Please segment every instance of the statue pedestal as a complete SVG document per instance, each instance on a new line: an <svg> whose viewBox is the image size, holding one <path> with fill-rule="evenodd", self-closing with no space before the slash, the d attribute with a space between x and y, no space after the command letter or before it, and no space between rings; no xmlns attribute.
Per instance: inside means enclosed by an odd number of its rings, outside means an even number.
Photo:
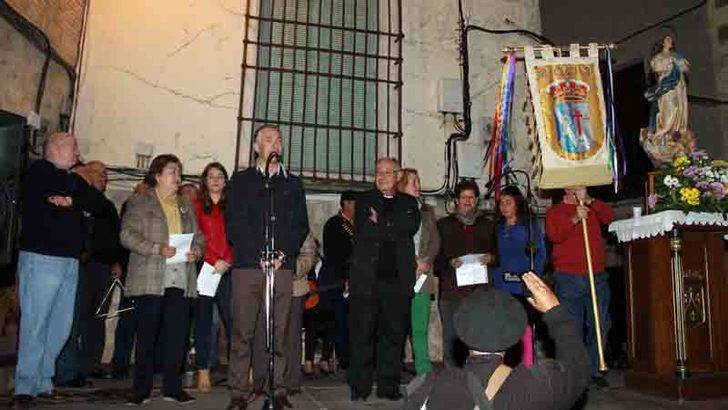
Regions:
<svg viewBox="0 0 728 410"><path fill-rule="evenodd" d="M610 227L626 245L626 268L628 355L630 367L625 376L626 388L673 399L697 400L728 395L728 257L723 236L728 232L728 222L719 214L694 214L695 225L673 224L671 230L656 232L651 228L645 229L638 219L614 222ZM653 219L662 218L663 227L667 217L678 213L659 213L641 218L647 225ZM720 224L700 225L711 218L720 219Z"/></svg>

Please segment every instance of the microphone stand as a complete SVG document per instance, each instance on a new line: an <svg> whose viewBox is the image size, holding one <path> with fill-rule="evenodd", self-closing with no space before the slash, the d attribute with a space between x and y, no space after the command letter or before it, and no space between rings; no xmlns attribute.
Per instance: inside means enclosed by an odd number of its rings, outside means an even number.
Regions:
<svg viewBox="0 0 728 410"><path fill-rule="evenodd" d="M277 252L275 246L275 226L276 222L274 189L271 182L270 167L272 159L279 158L279 154L274 152L268 156L265 164L264 181L264 185L268 202L268 209L265 216L266 223L265 228L265 246L261 260L262 259L266 281L265 286L266 339L266 350L269 354L268 361L268 382L265 391L266 398L262 408L264 410L273 410L274 406L274 386L275 364L275 319L274 300L275 278L275 262L281 259L280 252Z"/></svg>

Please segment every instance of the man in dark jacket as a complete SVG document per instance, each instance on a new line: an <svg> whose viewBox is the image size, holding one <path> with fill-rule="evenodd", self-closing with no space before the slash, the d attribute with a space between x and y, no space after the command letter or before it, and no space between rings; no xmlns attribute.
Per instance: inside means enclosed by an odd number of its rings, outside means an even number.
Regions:
<svg viewBox="0 0 728 410"><path fill-rule="evenodd" d="M96 312L107 293L115 277L120 277L123 251L119 241L120 220L113 202L107 198L103 197L104 212L99 215L90 215L85 218L86 234L84 249L82 253L74 318L71 334L56 363L56 384L79 387L83 386L87 377L101 375L101 357L103 352L105 336L105 321L98 318ZM100 193L105 193L108 179L106 166L101 161L91 161L73 170Z"/></svg>
<svg viewBox="0 0 728 410"><path fill-rule="evenodd" d="M407 328L410 299L413 295L414 275L416 265L413 238L420 225L420 216L417 201L412 196L395 191L399 168L396 160L389 158L377 160L376 169L376 189L362 193L356 200L355 224L357 229L349 281L350 299L350 332L351 346L348 378L352 400L365 400L371 392L375 359L377 379L377 396L398 401L402 397L399 390L401 363L400 358Z"/></svg>
<svg viewBox="0 0 728 410"><path fill-rule="evenodd" d="M355 193L351 191L346 191L341 194L340 201L340 211L326 222L323 232L323 243L324 253L323 266L318 278L317 287L321 300L321 306L334 312L335 328L335 349L339 367L346 370L349 366L349 353L348 298L343 297L348 290L349 274L354 243L355 231L354 219L355 213Z"/></svg>
<svg viewBox="0 0 728 410"><path fill-rule="evenodd" d="M23 189L22 204L22 233L17 275L21 315L18 361L16 369L14 407L19 408L28 407L35 396L51 393L53 388L52 379L55 372L55 361L67 339L71 328L78 277L79 256L85 239L83 212L103 215L103 196L75 174L68 171L78 160L78 148L74 136L64 133L57 133L49 136L44 148L44 158L33 163L27 173Z"/></svg>
<svg viewBox="0 0 728 410"><path fill-rule="evenodd" d="M556 359L547 359L529 369L522 365L512 369L502 364L505 351L518 342L527 323L526 314L521 304L508 293L498 289L477 290L463 300L455 314L455 324L458 335L470 349L470 355L464 368L448 367L438 374L416 379L408 387L406 410L439 410L472 410L476 405L480 410L493 409L569 409L583 392L589 380L589 365L588 356L574 323L570 318L567 307L561 305L551 290L534 273L525 273L523 281L533 295L528 300L538 312L543 313L543 318L555 343Z"/></svg>
<svg viewBox="0 0 728 410"><path fill-rule="evenodd" d="M228 187L228 205L225 210L226 232L233 249L232 289L233 293L233 323L229 378L231 397L229 409L245 409L251 388L248 382L253 343L258 321L265 321L265 275L261 265L261 253L265 248L265 229L269 203L264 183L265 165L271 154L280 154L282 147L281 131L275 126L265 124L256 131L253 147L257 157L256 166L234 173ZM275 322L275 351L276 365L274 379L275 392L274 405L276 409L288 404L284 375L286 367L284 337L288 322L292 292L292 276L297 254L309 230L304 190L300 179L288 173L275 155L270 162L269 174L274 197L276 221L275 228L275 247L284 254L284 261L276 261L274 308Z"/></svg>

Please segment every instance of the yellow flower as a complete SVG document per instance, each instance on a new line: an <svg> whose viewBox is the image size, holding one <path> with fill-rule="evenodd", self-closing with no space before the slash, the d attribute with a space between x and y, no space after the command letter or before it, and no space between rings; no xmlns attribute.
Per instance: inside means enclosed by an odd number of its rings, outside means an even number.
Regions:
<svg viewBox="0 0 728 410"><path fill-rule="evenodd" d="M673 165L676 168L681 168L685 166L690 164L690 161L686 155L680 155L674 158Z"/></svg>
<svg viewBox="0 0 728 410"><path fill-rule="evenodd" d="M722 160L713 160L712 163L713 166L721 167L725 167L728 166L728 161Z"/></svg>
<svg viewBox="0 0 728 410"><path fill-rule="evenodd" d="M700 204L700 191L696 188L687 188L685 187L680 189L681 201L691 206L696 206Z"/></svg>

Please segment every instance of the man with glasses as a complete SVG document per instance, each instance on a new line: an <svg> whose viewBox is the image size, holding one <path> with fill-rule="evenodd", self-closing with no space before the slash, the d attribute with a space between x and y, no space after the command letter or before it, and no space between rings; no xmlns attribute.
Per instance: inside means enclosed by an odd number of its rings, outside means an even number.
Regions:
<svg viewBox="0 0 728 410"><path fill-rule="evenodd" d="M376 371L378 397L393 400L401 400L400 385L401 355L409 318L409 306L413 291L416 265L413 238L420 225L420 216L417 201L413 197L396 191L399 168L397 161L391 158L381 158L376 163L376 188L363 193L357 198L355 216L356 236L349 279L350 301L350 364L348 376L352 401L366 400L371 392L374 372Z"/></svg>

